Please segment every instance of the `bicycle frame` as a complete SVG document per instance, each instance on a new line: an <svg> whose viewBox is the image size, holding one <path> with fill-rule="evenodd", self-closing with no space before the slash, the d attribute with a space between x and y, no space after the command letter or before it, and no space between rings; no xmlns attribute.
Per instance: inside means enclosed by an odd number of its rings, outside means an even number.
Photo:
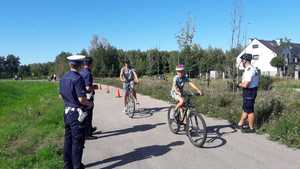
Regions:
<svg viewBox="0 0 300 169"><path fill-rule="evenodd" d="M181 123L186 119L186 116L187 118L190 112L190 109L195 107L193 105L193 104L191 100L192 95L188 95L184 97L186 98L184 104L184 105L179 108L182 109L183 109L183 116L182 120L183 119L182 121L179 119Z"/></svg>

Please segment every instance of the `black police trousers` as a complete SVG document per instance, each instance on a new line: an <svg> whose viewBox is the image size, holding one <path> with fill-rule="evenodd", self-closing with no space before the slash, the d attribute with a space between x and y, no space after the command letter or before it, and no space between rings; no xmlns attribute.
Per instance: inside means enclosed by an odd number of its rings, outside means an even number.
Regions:
<svg viewBox="0 0 300 169"><path fill-rule="evenodd" d="M79 112L75 111L71 111L71 110L66 114L64 115L65 129L64 150L64 169L84 169L84 166L81 161L82 161L82 157L85 139L85 126L78 121Z"/></svg>
<svg viewBox="0 0 300 169"><path fill-rule="evenodd" d="M93 107L89 109L86 109L87 114L88 114L84 122L85 124L86 130L85 132L87 136L93 135L92 134L92 125L93 115L93 111L94 107Z"/></svg>

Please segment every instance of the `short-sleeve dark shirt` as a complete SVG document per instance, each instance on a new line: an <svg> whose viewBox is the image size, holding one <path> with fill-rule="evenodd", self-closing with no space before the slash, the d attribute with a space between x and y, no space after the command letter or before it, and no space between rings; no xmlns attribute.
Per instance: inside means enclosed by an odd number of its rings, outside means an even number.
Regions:
<svg viewBox="0 0 300 169"><path fill-rule="evenodd" d="M64 101L65 108L66 107L71 107L78 108L82 106L79 101L78 98L79 97L84 97L86 96L86 92L84 80L80 75L78 72L73 71L69 71L64 75L60 81L60 93Z"/></svg>

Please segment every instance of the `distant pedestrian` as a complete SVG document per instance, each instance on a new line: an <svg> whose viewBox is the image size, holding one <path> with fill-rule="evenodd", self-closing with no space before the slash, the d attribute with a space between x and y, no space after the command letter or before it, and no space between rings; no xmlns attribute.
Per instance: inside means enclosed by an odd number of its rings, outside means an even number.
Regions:
<svg viewBox="0 0 300 169"><path fill-rule="evenodd" d="M53 75L53 81L56 81L57 79L57 77L55 73Z"/></svg>
<svg viewBox="0 0 300 169"><path fill-rule="evenodd" d="M86 91L84 81L78 72L85 56L79 55L74 55L66 58L69 60L70 69L62 78L60 82L60 95L63 99L65 108L64 113L65 132L64 145L64 169L84 169L84 165L82 163L82 157L85 139L85 128L84 121L87 113L83 111L83 107L93 107L93 102L87 100L86 95Z"/></svg>
<svg viewBox="0 0 300 169"><path fill-rule="evenodd" d="M250 54L243 54L240 58L242 64L244 68L244 72L243 74L242 81L238 86L242 88L243 88L243 112L241 116L240 120L238 124L238 128L243 130L242 131L242 132L249 133L253 133L255 132L254 123L255 119L254 108L255 100L257 95L257 91L259 83L259 74L257 69L252 65L251 66L252 55ZM244 124L246 120L249 122L249 127L245 128L243 128Z"/></svg>

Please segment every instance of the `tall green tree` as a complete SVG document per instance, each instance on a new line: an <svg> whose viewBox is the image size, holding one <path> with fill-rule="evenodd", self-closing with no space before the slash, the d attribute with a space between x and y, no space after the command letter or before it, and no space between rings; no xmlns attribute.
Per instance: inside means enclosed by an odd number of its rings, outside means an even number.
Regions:
<svg viewBox="0 0 300 169"><path fill-rule="evenodd" d="M6 57L5 68L6 71L8 76L9 77L11 78L12 77L18 73L18 68L20 64L20 60L19 57L15 56L11 54Z"/></svg>
<svg viewBox="0 0 300 169"><path fill-rule="evenodd" d="M19 68L18 72L20 72L18 74L22 77L27 77L31 76L31 70L29 65L20 65Z"/></svg>
<svg viewBox="0 0 300 169"><path fill-rule="evenodd" d="M6 58L4 56L0 56L0 78L4 78L6 75L5 69L6 63Z"/></svg>
<svg viewBox="0 0 300 169"><path fill-rule="evenodd" d="M281 69L282 69L285 63L284 58L281 56L277 56L273 58L270 63L271 65L272 66L277 68L277 76L279 76L280 70Z"/></svg>
<svg viewBox="0 0 300 169"><path fill-rule="evenodd" d="M57 74L59 77L63 76L63 74L69 70L69 67L67 57L72 55L72 53L66 52L61 52L60 54L56 56L55 63L55 67L54 69Z"/></svg>
<svg viewBox="0 0 300 169"><path fill-rule="evenodd" d="M160 54L158 50L159 49L150 49L152 50L148 50L147 53L148 66L146 67L148 67L147 74L150 75L154 75L159 74L160 62Z"/></svg>
<svg viewBox="0 0 300 169"><path fill-rule="evenodd" d="M94 36L92 40L91 39L91 44L89 52L90 57L92 57L94 61L93 74L100 77L108 76L112 77L113 76L117 76L118 72L119 74L119 69L120 65L118 57L118 50L114 47L104 38L99 39L97 36Z"/></svg>
<svg viewBox="0 0 300 169"><path fill-rule="evenodd" d="M195 34L196 31L195 26L193 22L192 17L189 17L185 23L185 25L184 25L176 36L177 42L179 46L180 51L180 55L178 55L177 62L177 63L181 63L185 64L186 69L190 72L192 71L194 63L193 62L192 53L192 49L193 41Z"/></svg>

